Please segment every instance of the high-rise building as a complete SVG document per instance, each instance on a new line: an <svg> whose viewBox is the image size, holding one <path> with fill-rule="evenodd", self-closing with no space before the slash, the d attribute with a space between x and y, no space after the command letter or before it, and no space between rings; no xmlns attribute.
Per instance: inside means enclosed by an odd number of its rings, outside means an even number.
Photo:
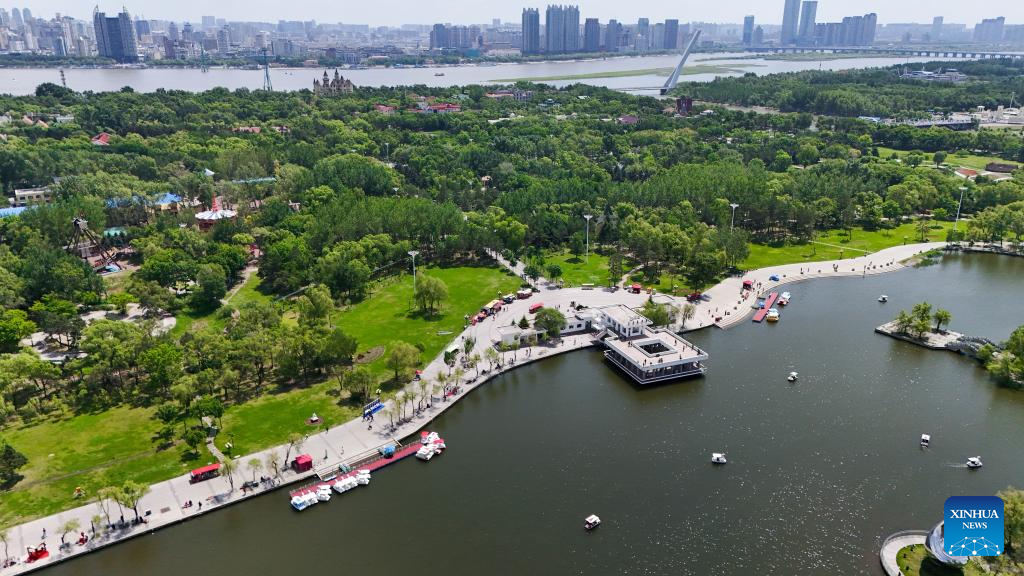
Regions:
<svg viewBox="0 0 1024 576"><path fill-rule="evenodd" d="M663 49L672 50L678 48L678 43L679 23L678 19L666 19L664 25L664 42Z"/></svg>
<svg viewBox="0 0 1024 576"><path fill-rule="evenodd" d="M108 17L98 9L94 11L93 22L98 53L102 57L110 58L121 63L133 63L139 61L139 53L135 30L130 14L124 10L115 17Z"/></svg>
<svg viewBox="0 0 1024 576"><path fill-rule="evenodd" d="M650 49L652 45L650 41L651 29L648 18L639 18L636 27L636 35L634 39L634 49L640 52L644 52Z"/></svg>
<svg viewBox="0 0 1024 576"><path fill-rule="evenodd" d="M781 31L781 44L786 45L795 43L797 37L800 11L801 4L801 0L785 0L784 12Z"/></svg>
<svg viewBox="0 0 1024 576"><path fill-rule="evenodd" d="M605 32L605 50L611 52L618 51L620 38L622 33L622 26L617 20L613 19L608 22Z"/></svg>
<svg viewBox="0 0 1024 576"><path fill-rule="evenodd" d="M755 21L755 15L747 15L744 19L742 38L743 45L748 46L753 45L753 37Z"/></svg>
<svg viewBox="0 0 1024 576"><path fill-rule="evenodd" d="M0 27L10 27L10 18L9 14L6 9L0 7Z"/></svg>
<svg viewBox="0 0 1024 576"><path fill-rule="evenodd" d="M27 7L22 9L22 13L24 21L27 24L31 22L33 18L32 11Z"/></svg>
<svg viewBox="0 0 1024 576"><path fill-rule="evenodd" d="M764 31L761 26L757 26L754 30L752 37L752 46L762 46L764 43Z"/></svg>
<svg viewBox="0 0 1024 576"><path fill-rule="evenodd" d="M13 7L11 14L11 21L15 29L18 30L22 29L24 26L24 22L21 11L18 7Z"/></svg>
<svg viewBox="0 0 1024 576"><path fill-rule="evenodd" d="M549 5L546 10L545 19L545 47L547 53L560 53L575 52L579 50L579 10L577 6Z"/></svg>
<svg viewBox="0 0 1024 576"><path fill-rule="evenodd" d="M167 37L170 41L175 42L180 40L180 34L178 26L175 22L170 22L167 27Z"/></svg>
<svg viewBox="0 0 1024 576"><path fill-rule="evenodd" d="M868 13L863 16L862 27L860 37L860 45L868 46L874 43L877 27L877 13Z"/></svg>
<svg viewBox="0 0 1024 576"><path fill-rule="evenodd" d="M997 17L999 18L985 19L974 27L974 41L981 42L988 42L992 43L1001 42L1003 38L1005 25L1005 17Z"/></svg>
<svg viewBox="0 0 1024 576"><path fill-rule="evenodd" d="M805 0L802 4L801 14L799 24L799 31L797 41L801 43L812 43L815 31L816 18L816 14L818 3L816 0Z"/></svg>
<svg viewBox="0 0 1024 576"><path fill-rule="evenodd" d="M564 30L563 28L565 52L578 52L580 49L580 13L577 5L569 6L568 5L563 8L564 20Z"/></svg>
<svg viewBox="0 0 1024 576"><path fill-rule="evenodd" d="M942 31L944 23L944 16L938 16L933 19L930 35L930 39L932 42L936 42L940 40L942 36Z"/></svg>
<svg viewBox="0 0 1024 576"><path fill-rule="evenodd" d="M541 52L540 36L539 9L524 9L522 13L522 46L521 50L523 54L537 54Z"/></svg>
<svg viewBox="0 0 1024 576"><path fill-rule="evenodd" d="M651 41L650 45L652 49L660 50L664 48L664 23L657 23L652 26Z"/></svg>
<svg viewBox="0 0 1024 576"><path fill-rule="evenodd" d="M584 28L584 51L591 53L600 51L601 47L601 41L600 36L601 28L598 18L586 18Z"/></svg>
<svg viewBox="0 0 1024 576"><path fill-rule="evenodd" d="M431 50L437 50L444 49L449 47L448 33L447 28L444 24L439 23L433 25L429 39Z"/></svg>

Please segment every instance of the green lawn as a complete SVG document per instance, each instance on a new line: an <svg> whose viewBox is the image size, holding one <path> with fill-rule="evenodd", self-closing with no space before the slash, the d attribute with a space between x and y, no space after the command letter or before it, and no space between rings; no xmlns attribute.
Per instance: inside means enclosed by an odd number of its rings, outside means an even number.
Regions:
<svg viewBox="0 0 1024 576"><path fill-rule="evenodd" d="M102 276L104 283L105 289L108 295L125 291L126 286L132 275L132 271L126 270L122 270L122 271Z"/></svg>
<svg viewBox="0 0 1024 576"><path fill-rule="evenodd" d="M75 487L82 487L90 496L104 486L119 485L128 479L151 483L181 474L192 468L194 463L183 457L184 448L176 447L157 452L152 438L160 425L151 418L151 409L120 407L99 413L79 415L61 420L48 421L22 428L3 429L0 435L28 457L29 464L19 472L26 477L0 499L0 525L11 525L80 505L82 501L73 499Z"/></svg>
<svg viewBox="0 0 1024 576"><path fill-rule="evenodd" d="M897 563L902 573L906 576L982 576L986 573L974 562L970 562L963 569L944 565L936 561L927 551L923 543L902 548L897 554Z"/></svg>
<svg viewBox="0 0 1024 576"><path fill-rule="evenodd" d="M482 305L498 296L515 291L521 285L518 278L496 268L470 267L420 269L418 273L437 277L447 285L449 295L440 313L427 317L421 316L414 307L412 299L413 290L412 277L405 275L382 286L366 299L336 314L331 320L359 341L359 352L396 341L423 345L422 359L426 361L436 356L464 328L464 315L477 313ZM388 374L383 356L367 365L373 372L383 376Z"/></svg>
<svg viewBox="0 0 1024 576"><path fill-rule="evenodd" d="M315 412L327 426L334 426L359 416L359 409L339 402L335 380L329 379L321 383L280 393L271 393L237 406L230 407L222 419L222 430L215 441L223 451L225 442L233 442L232 454L244 455L284 443L291 432L315 433L319 428L308 426L305 421Z"/></svg>
<svg viewBox="0 0 1024 576"><path fill-rule="evenodd" d="M176 317L176 325L170 332L171 337L178 338L187 332L198 322L204 322L207 326L217 329L222 329L226 324L227 319L219 315L217 310L210 311L206 310L200 311L187 305ZM228 297L228 304L236 308L247 302L259 301L266 302L272 301L273 297L262 293L258 289L260 278L254 272L239 289Z"/></svg>
<svg viewBox="0 0 1024 576"><path fill-rule="evenodd" d="M1008 164L1020 164L994 156L982 156L969 154L965 155L949 154L945 160L945 164L960 167L964 167L979 170L984 170L988 163L993 162ZM895 154L901 158L909 154L909 151L904 151L883 147L878 148L880 158L886 159ZM933 154L929 153L923 153L926 165L934 165Z"/></svg>
<svg viewBox="0 0 1024 576"><path fill-rule="evenodd" d="M577 257L566 250L564 251L552 252L545 254L545 266L549 264L558 264L562 269L563 274L562 278L567 286L578 286L585 283L590 283L600 286L606 286L608 282L608 257L591 252L588 257ZM547 271L542 274L547 277Z"/></svg>
<svg viewBox="0 0 1024 576"><path fill-rule="evenodd" d="M813 243L784 246L772 246L761 244L751 244L749 257L738 266L745 270L792 263L823 261L844 258L852 258L898 245L917 242L918 238L914 223L907 223L891 230L867 231L859 228L853 229L852 240L847 238L845 232L836 230L820 234ZM947 230L952 228L952 222L934 221L928 236L928 241L945 241Z"/></svg>

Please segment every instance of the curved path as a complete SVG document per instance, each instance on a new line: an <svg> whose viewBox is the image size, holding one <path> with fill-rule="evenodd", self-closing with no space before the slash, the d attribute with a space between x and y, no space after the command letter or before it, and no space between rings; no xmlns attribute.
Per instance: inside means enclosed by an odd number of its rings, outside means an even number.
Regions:
<svg viewBox="0 0 1024 576"><path fill-rule="evenodd" d="M898 567L897 558L898 552L905 547L917 544L924 544L929 533L928 531L920 530L906 530L891 535L884 540L879 553L880 559L887 576L904 576Z"/></svg>
<svg viewBox="0 0 1024 576"><path fill-rule="evenodd" d="M244 495L238 490L231 491L224 477L191 485L187 474L151 486L138 507L149 523L139 526L91 533L91 519L103 513L96 503L88 503L80 507L10 528L8 540L10 550L19 563L12 567L0 569L0 576L23 573L177 523L276 488L263 486ZM462 386L459 394L443 401L434 402L417 417L393 430L387 430L380 412L371 430L366 422L356 419L326 430L311 428L301 448L291 450L291 454L306 453L315 457L314 468L335 467L344 462L353 462L375 452L381 446L417 433L463 396L490 379L521 364L597 344L590 334L569 335L554 343L527 348L504 354L503 366L490 367L485 359L480 361L480 368L489 372L483 375L468 369L467 376L479 376L475 384ZM716 325L724 328L740 322L752 312L750 296L745 300L739 296L742 280L749 279L761 284L761 292L783 284L815 278L875 274L902 269L901 262L933 248L943 247L944 242L896 247L858 258L809 264L791 264L755 270L741 277L727 279L706 292L707 299L699 303L693 319L677 329L695 329ZM497 328L527 316L529 306L542 301L546 306L567 310L570 304L581 303L592 307L617 304L639 307L648 299L648 294L632 294L624 290L568 288L556 289L548 287L529 299L515 301L496 315L465 330L452 341L461 344L468 337L475 339L473 352L481 356L498 340ZM60 550L60 527L70 519L77 519L90 540L84 545L74 544ZM51 556L34 564L24 564L26 547L39 545L42 541L48 544ZM441 354L424 367L423 378L432 382L440 372L451 373ZM257 457L263 462L272 450L282 459L289 447L284 445L236 458L244 462ZM280 483L285 484L316 479L313 472L299 474L282 470ZM684 300L660 294L655 296L656 301L682 305ZM189 500L197 504L189 508L181 508ZM78 541L77 537L69 533L67 541ZM771 275L779 275L780 281L770 281ZM125 518L134 516L129 510ZM521 265L515 271L521 274Z"/></svg>

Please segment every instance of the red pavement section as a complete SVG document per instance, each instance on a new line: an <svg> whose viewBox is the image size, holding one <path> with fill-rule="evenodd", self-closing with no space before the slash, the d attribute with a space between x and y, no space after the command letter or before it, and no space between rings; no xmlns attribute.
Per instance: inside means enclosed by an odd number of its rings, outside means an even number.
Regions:
<svg viewBox="0 0 1024 576"><path fill-rule="evenodd" d="M772 307L778 297L779 293L777 292L771 292L768 297L765 303L765 306L757 311L753 317L753 322L762 322L769 311Z"/></svg>

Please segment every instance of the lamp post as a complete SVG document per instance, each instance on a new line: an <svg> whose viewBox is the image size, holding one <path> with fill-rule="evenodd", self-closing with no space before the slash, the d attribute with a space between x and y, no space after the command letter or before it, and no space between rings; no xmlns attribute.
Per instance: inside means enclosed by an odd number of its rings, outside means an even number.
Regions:
<svg viewBox="0 0 1024 576"><path fill-rule="evenodd" d="M411 250L406 253L411 256L412 260L413 277L414 289L414 296L415 298L416 286L416 268L415 259L419 252L418 250Z"/></svg>
<svg viewBox="0 0 1024 576"><path fill-rule="evenodd" d="M587 263L589 263L589 223L592 217L592 214L585 214L584 217L586 221L586 241L585 258Z"/></svg>
<svg viewBox="0 0 1024 576"><path fill-rule="evenodd" d="M959 219L963 201L964 195L967 190L967 186L961 186L960 189L961 193L959 201L956 215L953 228L953 235L955 243L959 241L957 234L957 227Z"/></svg>
<svg viewBox="0 0 1024 576"><path fill-rule="evenodd" d="M736 203L732 203L729 205L732 209L732 215L730 229L731 230L734 228L735 214L736 209L740 206Z"/></svg>
<svg viewBox="0 0 1024 576"><path fill-rule="evenodd" d="M389 142L385 142L386 154L386 163L390 163L390 159L389 161L390 155L390 146Z"/></svg>

